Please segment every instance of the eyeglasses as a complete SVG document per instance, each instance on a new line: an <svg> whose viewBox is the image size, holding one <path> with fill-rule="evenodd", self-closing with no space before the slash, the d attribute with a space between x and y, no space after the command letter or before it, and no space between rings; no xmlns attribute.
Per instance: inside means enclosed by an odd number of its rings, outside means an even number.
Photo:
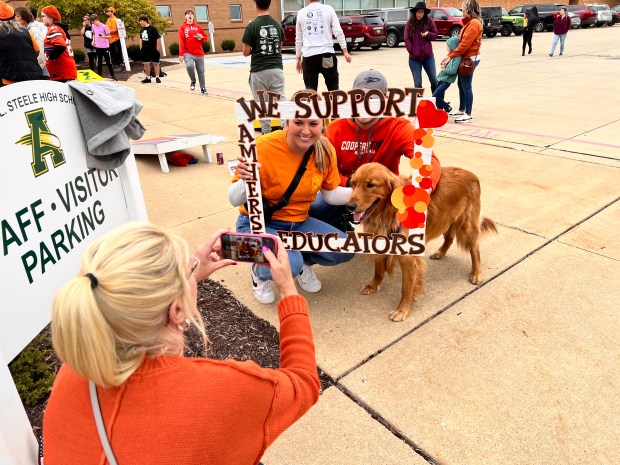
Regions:
<svg viewBox="0 0 620 465"><path fill-rule="evenodd" d="M187 278L188 279L190 278L196 269L200 264L200 260L196 257L194 256L190 257L194 260L194 263L190 270L188 275Z"/></svg>
<svg viewBox="0 0 620 465"><path fill-rule="evenodd" d="M46 14L42 13L40 15L41 18L48 17Z"/></svg>

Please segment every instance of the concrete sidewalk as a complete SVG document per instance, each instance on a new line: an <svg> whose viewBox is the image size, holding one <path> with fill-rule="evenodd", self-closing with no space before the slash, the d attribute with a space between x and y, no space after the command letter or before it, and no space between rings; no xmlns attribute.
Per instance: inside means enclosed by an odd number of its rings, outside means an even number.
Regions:
<svg viewBox="0 0 620 465"><path fill-rule="evenodd" d="M323 393L317 406L274 443L262 461L266 464L533 464L619 464L620 398L620 248L616 236L620 226L620 104L617 83L620 72L620 27L569 31L564 57L548 57L553 34L534 34L534 54L521 57L521 37L499 37L483 40L482 61L474 76L474 124L448 124L439 131L435 151L444 166L458 166L474 171L481 178L483 214L497 221L501 234L484 239L481 252L486 281L478 287L468 283L469 256L454 247L443 261L428 261L427 294L416 303L408 320L397 324L387 318L399 300L400 276L389 279L377 295L361 296L358 289L373 275L373 264L360 257L336 268L315 268L324 286L320 293L308 294L319 366L337 382ZM226 136L231 142L214 147L231 160L238 155L233 99L249 95L247 59L239 55L224 55L206 58L208 98L189 91L189 79L182 65L168 69L163 84L140 85L137 75L129 82L145 105L139 118L149 128L146 137L201 132ZM234 225L238 212L229 205L226 193L230 178L226 167L202 162L162 174L156 157L136 157L150 220L180 230L195 247L217 228ZM352 64L339 60L341 88L348 88L359 71L374 67L386 74L391 87L413 85L403 47L354 52ZM214 276L259 316L277 325L276 305L260 305L253 299L247 267L228 267ZM293 55L286 55L285 66L287 94L303 88L303 80L295 71ZM445 43L434 42L437 63L445 55ZM459 102L456 84L446 93L453 106Z"/></svg>

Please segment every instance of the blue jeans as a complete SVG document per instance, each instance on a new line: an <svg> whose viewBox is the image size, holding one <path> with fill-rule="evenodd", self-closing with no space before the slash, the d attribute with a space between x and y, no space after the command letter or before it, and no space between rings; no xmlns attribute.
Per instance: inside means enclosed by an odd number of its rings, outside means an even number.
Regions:
<svg viewBox="0 0 620 465"><path fill-rule="evenodd" d="M301 273L304 262L308 265L318 264L324 266L332 266L349 261L353 258L354 254L347 253L327 252L322 251L318 252L304 252L288 250L287 251L293 278ZM319 234L325 234L333 232L338 232L339 237L344 238L345 234L334 227L321 221L309 216L304 222L292 222L276 220L266 222L265 227L266 233L276 235L277 230L308 232L313 232ZM237 232L250 233L251 229L248 215L240 214L236 223L236 228ZM270 268L262 266L257 266L256 274L260 279L271 280L272 278Z"/></svg>
<svg viewBox="0 0 620 465"><path fill-rule="evenodd" d="M480 62L480 60L474 62L474 70L467 76L458 76L459 100L459 110L464 112L469 115L472 115L473 99L472 81L475 70L478 66Z"/></svg>
<svg viewBox="0 0 620 465"><path fill-rule="evenodd" d="M554 34L554 38L551 50L551 54L553 55L555 51L558 41L559 39L560 43L560 55L564 54L563 53L565 40L567 35L566 33L561 35Z"/></svg>
<svg viewBox="0 0 620 465"><path fill-rule="evenodd" d="M434 55L424 60L415 60L409 57L409 65L414 81L414 85L417 89L422 87L422 69L423 67L429 79L431 86L431 92L433 93L437 86L436 69Z"/></svg>
<svg viewBox="0 0 620 465"><path fill-rule="evenodd" d="M436 107L446 111L450 111L450 107L445 101L445 92L450 86L452 84L444 81L439 81L437 87L435 91L432 95L436 100Z"/></svg>

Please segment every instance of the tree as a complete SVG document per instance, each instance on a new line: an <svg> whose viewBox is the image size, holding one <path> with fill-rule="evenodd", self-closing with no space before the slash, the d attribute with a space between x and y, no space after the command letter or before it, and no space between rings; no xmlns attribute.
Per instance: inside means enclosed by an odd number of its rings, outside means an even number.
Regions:
<svg viewBox="0 0 620 465"><path fill-rule="evenodd" d="M154 26L162 34L170 23L166 18L162 18L158 16L155 5L148 0L112 0L108 1L94 0L29 0L28 6L36 7L39 11L47 5L53 4L59 11L62 17L62 23L68 24L71 29L81 29L83 18L85 14L97 14L101 22L105 24L107 20L106 10L109 6L113 6L116 10L115 16L124 22L128 38L132 38L138 34L141 28L137 18L142 14L147 15L150 19L150 24Z"/></svg>

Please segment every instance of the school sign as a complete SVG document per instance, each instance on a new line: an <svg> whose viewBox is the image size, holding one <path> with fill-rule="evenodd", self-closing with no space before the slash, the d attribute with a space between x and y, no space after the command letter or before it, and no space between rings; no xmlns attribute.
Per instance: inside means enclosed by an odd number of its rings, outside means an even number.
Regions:
<svg viewBox="0 0 620 465"><path fill-rule="evenodd" d="M2 323L0 330L0 462L9 457L13 463L31 463L23 455L25 450L31 451L30 438L24 436L23 428L16 428L16 415L20 416L21 403L16 410L13 385L6 366L49 322L52 302L56 291L77 273L82 253L93 240L127 221L147 218L134 159L131 155L121 167L106 171L90 169L86 166L86 146L70 88L65 84L46 81L30 81L0 88L0 142L2 201L0 205L1 246L0 250L1 302Z"/></svg>

